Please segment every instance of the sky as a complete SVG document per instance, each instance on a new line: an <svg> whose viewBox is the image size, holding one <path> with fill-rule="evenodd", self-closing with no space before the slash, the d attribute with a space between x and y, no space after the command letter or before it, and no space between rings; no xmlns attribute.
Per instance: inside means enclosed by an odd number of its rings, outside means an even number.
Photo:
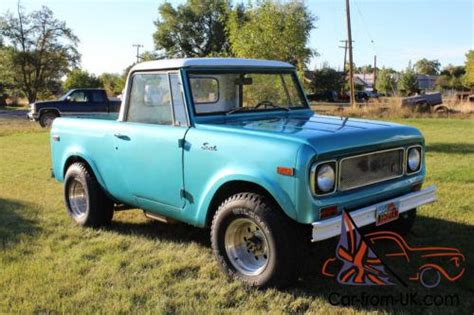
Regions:
<svg viewBox="0 0 474 315"><path fill-rule="evenodd" d="M410 61L414 63L421 58L438 59L443 66L450 64L461 65L465 60L465 53L470 49L474 49L474 1L470 0L351 0L351 14L354 45L354 62L358 65L373 64L374 55L377 55L377 66L393 67L398 70L404 69ZM154 22L158 17L158 7L164 0L26 0L22 0L21 4L27 12L39 9L43 4L52 9L58 19L64 20L80 39L81 67L92 73L99 74L104 72L121 73L123 69L135 61L136 48L132 44L142 44L144 50L154 50L152 35L155 29ZM313 15L317 17L315 24L316 28L311 32L309 46L318 52L318 56L312 58L310 68L320 67L326 63L337 69L343 67L344 49L338 48L347 37L344 0L306 0L306 4ZM0 0L0 13L16 10L16 0ZM177 5L185 1L167 1Z"/></svg>

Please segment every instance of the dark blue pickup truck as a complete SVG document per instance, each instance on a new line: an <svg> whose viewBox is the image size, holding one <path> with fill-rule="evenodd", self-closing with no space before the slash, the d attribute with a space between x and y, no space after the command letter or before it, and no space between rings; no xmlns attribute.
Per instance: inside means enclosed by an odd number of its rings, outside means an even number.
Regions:
<svg viewBox="0 0 474 315"><path fill-rule="evenodd" d="M55 118L63 116L68 117L89 117L111 119L117 119L120 108L121 100L110 100L107 96L105 90L101 89L73 89L57 100L37 102L30 104L30 110L27 115L28 119L38 121L42 127L49 127Z"/></svg>

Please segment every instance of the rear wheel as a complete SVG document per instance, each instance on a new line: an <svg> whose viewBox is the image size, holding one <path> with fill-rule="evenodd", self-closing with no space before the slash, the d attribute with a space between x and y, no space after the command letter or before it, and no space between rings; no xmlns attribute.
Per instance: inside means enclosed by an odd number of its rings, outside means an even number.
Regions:
<svg viewBox="0 0 474 315"><path fill-rule="evenodd" d="M267 287L272 286L281 287L289 284L297 278L297 249L298 243L293 222L282 213L280 209L263 196L253 193L240 193L232 196L222 203L214 217L211 229L211 240L214 253L223 269L227 274L248 284L255 287Z"/></svg>
<svg viewBox="0 0 474 315"><path fill-rule="evenodd" d="M96 227L106 225L111 222L113 215L113 203L105 194L95 177L86 167L83 163L73 163L66 172L64 188L65 202L68 213L73 219L77 223L83 226L89 226Z"/></svg>
<svg viewBox="0 0 474 315"><path fill-rule="evenodd" d="M58 116L59 115L54 112L47 112L40 115L39 122L41 126L41 127L46 128L52 127L51 126L53 122Z"/></svg>

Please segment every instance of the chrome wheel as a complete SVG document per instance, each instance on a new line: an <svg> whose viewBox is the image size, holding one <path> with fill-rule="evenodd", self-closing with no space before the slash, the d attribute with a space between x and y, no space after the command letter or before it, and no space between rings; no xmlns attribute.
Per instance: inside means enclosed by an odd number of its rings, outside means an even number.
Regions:
<svg viewBox="0 0 474 315"><path fill-rule="evenodd" d="M265 269L269 260L269 248L268 241L264 233L259 226L249 219L241 218L232 222L228 227L225 233L225 250L230 261L236 270L245 275L250 276L255 276L261 274Z"/></svg>
<svg viewBox="0 0 474 315"><path fill-rule="evenodd" d="M44 121L45 126L50 127L52 124L54 120L54 118L50 116L48 116Z"/></svg>
<svg viewBox="0 0 474 315"><path fill-rule="evenodd" d="M73 216L77 218L82 217L86 213L88 205L88 201L86 193L84 188L81 182L74 178L69 186L68 193L68 198L70 211Z"/></svg>

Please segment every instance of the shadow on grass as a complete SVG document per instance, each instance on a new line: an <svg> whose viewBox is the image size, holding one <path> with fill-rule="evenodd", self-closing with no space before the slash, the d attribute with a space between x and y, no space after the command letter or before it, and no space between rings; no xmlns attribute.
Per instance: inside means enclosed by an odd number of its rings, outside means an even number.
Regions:
<svg viewBox="0 0 474 315"><path fill-rule="evenodd" d="M474 144L466 143L431 143L426 145L426 151L429 153L433 152L440 153L466 154L473 154L474 152ZM459 136L462 137L462 135Z"/></svg>
<svg viewBox="0 0 474 315"><path fill-rule="evenodd" d="M406 240L412 247L431 246L457 247L466 257L465 266L467 270L460 280L452 283L443 278L437 288L429 290L422 287L420 283L404 279L408 286L397 285L389 286L347 286L339 285L334 278L325 277L321 273L322 264L326 259L335 255L337 239L327 241L312 245L314 252L300 267L306 270L305 275L293 286L281 291L293 296L295 300L299 298L307 298L322 299L333 305L339 303L347 302L346 297L355 296L356 298L373 296L383 302L384 296L390 296L396 299L405 298L394 304L373 305L367 301L352 300L351 305L343 305L363 311L398 312L418 312L422 310L433 310L432 306L408 304L403 305L400 301L406 301L408 295L415 294L418 302L427 295L442 295L449 294L458 296L459 305L451 306L438 305L435 310L438 312L451 313L461 310L470 311L474 308L474 302L471 297L474 291L474 283L472 258L468 255L474 252L474 244L472 240L474 229L472 225L463 224L427 217L419 216L412 231ZM139 223L113 222L109 230L129 235L139 235L153 240L160 239L180 243L188 243L195 242L206 248L210 248L209 229L201 229L183 224L169 225L153 221ZM397 274L407 268L406 263L390 264L390 266ZM298 310L305 313L311 305L303 303Z"/></svg>
<svg viewBox="0 0 474 315"><path fill-rule="evenodd" d="M22 235L32 236L36 234L39 230L36 220L27 218L23 215L32 207L29 204L15 200L9 200L0 198L0 249L2 250L18 242Z"/></svg>
<svg viewBox="0 0 474 315"><path fill-rule="evenodd" d="M171 224L167 224L151 220L146 222L138 223L112 221L112 224L106 229L128 235L139 235L147 238L153 240L157 239L180 243L195 242L206 247L210 247L210 238L208 229L202 229L182 223Z"/></svg>
<svg viewBox="0 0 474 315"><path fill-rule="evenodd" d="M437 306L406 304L397 303L392 305L374 305L368 301L362 301L352 300L351 306L364 311L399 312L415 312L428 307L431 311L452 313L460 310L471 311L474 307L472 296L474 289L474 277L472 272L474 265L470 254L474 252L474 245L472 241L472 235L474 235L474 226L432 218L419 216L412 231L405 239L411 247L424 247L428 246L443 247L453 247L459 249L465 256L465 273L457 282L451 282L442 276L440 286L429 290L425 288L417 281L412 281L408 279L411 272L427 262L421 258L412 259L409 263L400 258L389 260L385 257L381 256L391 269L406 282L407 288L400 284L388 286L354 286L338 284L335 278L326 277L320 273L324 260L335 255L337 240L327 241L319 244L318 255L312 258L314 263L298 285L286 291L296 298L300 296L311 296L315 298L322 298L332 305L345 302L352 296L359 298L365 296L374 296L374 301L381 301L384 296L391 296L398 299L414 293L419 303L426 295L440 295L440 300L447 294L458 296L459 305L455 306L442 304ZM376 252L380 254L387 248L376 248ZM453 263L447 258L442 262L448 265Z"/></svg>

